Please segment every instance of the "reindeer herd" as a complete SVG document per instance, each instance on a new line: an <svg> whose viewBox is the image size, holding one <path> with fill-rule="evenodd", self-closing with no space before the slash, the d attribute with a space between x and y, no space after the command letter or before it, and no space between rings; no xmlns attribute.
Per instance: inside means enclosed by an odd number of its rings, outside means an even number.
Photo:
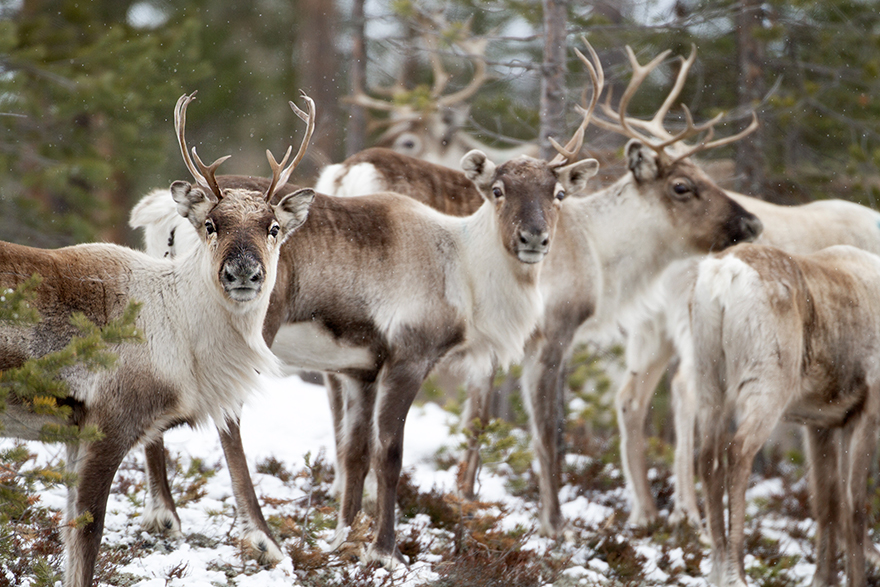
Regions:
<svg viewBox="0 0 880 587"><path fill-rule="evenodd" d="M362 505L368 472L375 474L376 532L359 558L392 567L406 563L395 542L395 506L407 412L424 381L439 364L459 372L470 394L464 425L488 422L491 382L497 370L518 362L539 473L541 533L562 539L566 534L559 501L565 368L576 339L610 330L626 331L626 373L616 401L632 524L647 525L659 516L646 479L644 421L651 396L672 357L680 358L672 387L676 435L674 521L704 526L695 489L695 446L712 558L711 582L720 586L744 586L745 494L753 459L780 419L802 424L805 430L816 531L816 585L838 584L837 556L842 551L848 585L865 585L865 561L880 562L867 530L867 482L880 422L880 213L833 199L788 209L721 189L693 160L694 155L735 141L756 128L757 120L735 135L711 141L718 119L697 125L684 107L685 128L672 133L663 126L696 56L684 60L673 88L650 122L627 115L627 106L646 77L668 57L668 50L643 66L627 46L633 76L616 109L599 101L605 78L596 52L586 43L590 58L575 50L593 82L592 94L577 131L550 162L524 155L501 159L474 148L460 156L460 171L412 156L412 136L429 146L429 135L407 125L419 119L411 111L395 119L395 132L413 135L363 152L324 170L314 190L287 183L306 151L314 127L315 105L307 96L308 113L289 103L308 127L297 154L278 163L267 150L272 178L215 175L225 156L206 166L185 141L186 110L195 95L181 96L173 116L180 152L194 182L177 181L144 197L131 213L131 226L144 228L146 254L110 244L87 244L49 251L0 242L0 288L14 288L35 273L43 277L34 303L44 319L35 327L0 325L0 370L63 347L74 334L69 314L81 311L99 326L117 317L131 299L143 304L137 323L146 343L117 346L118 366L109 371L65 371L72 424L99 426L103 439L68 447L67 464L80 479L67 500L70 520L88 512L92 521L66 530L66 587L91 586L111 481L123 457L139 443L146 447L149 498L142 524L150 531L180 534L180 523L167 479L162 433L171 427L214 420L233 482L243 546L263 564L277 563L283 556L263 516L251 480L239 429L240 408L261 374L297 369L323 372L333 416L340 511L333 546L342 547ZM580 155L590 122L626 138L626 173L606 188L587 190L600 164ZM14 400L2 415L3 435L36 440L45 419ZM478 445L472 440L459 465L459 492L473 499L479 464ZM443 107L473 95L484 73L478 68L475 82L441 103Z"/></svg>

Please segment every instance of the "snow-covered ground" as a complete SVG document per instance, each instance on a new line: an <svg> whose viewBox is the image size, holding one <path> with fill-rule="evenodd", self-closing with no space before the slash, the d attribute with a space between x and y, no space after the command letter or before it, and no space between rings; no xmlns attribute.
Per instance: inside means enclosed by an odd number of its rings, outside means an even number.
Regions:
<svg viewBox="0 0 880 587"><path fill-rule="evenodd" d="M130 454L118 473L108 507L101 553L121 553L112 572L104 572L101 584L149 587L207 587L219 585L266 587L312 584L289 556L269 570L243 557L236 546L232 492L217 434L211 426L198 430L182 427L165 434L166 447L177 464L173 487L184 494L179 507L184 539L173 541L148 535L138 526L145 499L142 450ZM625 497L616 467L607 465L597 467L592 457L571 454L567 463L572 470L598 470L611 486L606 492L569 483L562 489L563 513L571 522L567 540L558 542L537 537L537 505L532 495L514 496L504 467L480 472L480 502L497 520L498 531L523 537L517 547L546 556L556 567L528 584L548 583L551 575L555 585L704 585L709 563L705 546L697 556L672 542L672 532L665 528L666 538L625 530ZM332 519L332 508L311 503L311 494L321 484L306 469L306 454L312 466L319 460L332 464L335 452L325 389L291 378L265 380L264 389L253 397L242 413L242 434L257 492L267 518L287 520L296 528L282 535L282 548L286 555L305 543L301 523L310 515ZM462 437L450 431L457 417L431 402L411 409L405 430L404 469L419 492L454 495L455 467L442 469L437 454L455 454ZM409 568L390 576L382 569L357 567L359 563L327 558L342 578L345 572L359 573L361 584L394 585L453 584L440 581L455 533L433 527L429 515L419 514L398 522L398 541L413 537L424 546ZM761 537L773 541L789 584L808 584L814 567L806 561L811 548L808 537L812 532L811 522L761 516L761 505L785 490L779 480L768 480L751 489L751 528L760 527ZM62 446L31 444L41 463L64 458ZM61 510L65 503L65 489L55 487L41 494L41 504ZM312 548L326 551L332 528L315 531ZM619 562L624 551L637 562L633 576ZM259 464L274 462L273 474L256 472ZM750 554L746 564L755 567L756 559ZM2 439L0 447L12 442ZM278 470L292 473L285 477Z"/></svg>

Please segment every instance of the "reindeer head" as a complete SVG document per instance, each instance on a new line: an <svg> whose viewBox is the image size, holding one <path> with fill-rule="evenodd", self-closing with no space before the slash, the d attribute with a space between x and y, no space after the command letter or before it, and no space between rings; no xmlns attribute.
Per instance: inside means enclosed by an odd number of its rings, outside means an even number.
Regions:
<svg viewBox="0 0 880 587"><path fill-rule="evenodd" d="M686 127L675 135L664 128L663 121L684 85L685 79L696 55L695 47L683 64L672 90L650 122L626 116L626 109L633 95L644 80L670 53L667 49L646 65L640 65L631 48L627 45L626 50L633 70L633 76L619 103L616 113L607 102L601 107L610 120L594 118L593 122L599 126L631 138L624 150L628 166L640 196L659 204L681 229L679 236L695 253L719 250L738 242L752 241L760 234L762 227L760 220L736 203L689 158L696 153L736 141L757 129L757 120L754 114L751 124L744 130L734 135L712 141L715 127L722 115L702 124L695 124L688 108L682 105ZM691 137L702 137L694 144L688 145L683 142ZM639 132L636 128L646 130L649 135Z"/></svg>
<svg viewBox="0 0 880 587"><path fill-rule="evenodd" d="M221 190L215 177L215 170L228 156L218 159L210 165L204 165L193 146L191 158L185 145L185 118L187 105L196 98L194 94L179 98L175 111L175 124L179 144L184 161L195 180L194 184L182 181L172 183L171 192L180 214L191 222L209 252L212 279L225 296L233 302L248 302L257 298L265 285L269 292L274 285L275 271L280 247L284 240L306 220L309 207L314 198L314 190L302 189L287 195L274 205L270 203L277 190L285 184L305 153L314 128L315 110L313 101L304 94L310 110L307 115L290 101L290 106L299 117L307 123L307 131L298 153L285 168L292 151L289 147L280 165L267 149L267 155L273 174L270 185L265 192L242 189Z"/></svg>
<svg viewBox="0 0 880 587"><path fill-rule="evenodd" d="M597 56L590 45L582 39L598 65L598 69L576 48L575 52L587 68L594 86L592 99L587 108L581 108L582 122L565 147L550 139L559 154L549 162L525 156L517 157L497 167L482 151L472 150L460 161L465 174L475 185L485 200L493 204L500 222L507 250L524 263L538 263L547 254L563 200L569 195L580 194L586 190L587 180L598 172L599 164L596 159L586 159L565 165L566 161L576 159L583 143L584 132L595 107L604 82L604 76Z"/></svg>

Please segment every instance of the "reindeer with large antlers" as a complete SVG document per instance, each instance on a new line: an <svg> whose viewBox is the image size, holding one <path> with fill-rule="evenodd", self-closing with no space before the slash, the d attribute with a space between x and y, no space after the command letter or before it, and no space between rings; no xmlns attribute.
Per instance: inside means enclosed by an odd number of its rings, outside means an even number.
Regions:
<svg viewBox="0 0 880 587"><path fill-rule="evenodd" d="M421 32L419 37L425 45L433 76L433 85L424 93L408 92L400 80L391 86L374 89L374 93L387 96L391 99L379 99L358 91L349 101L370 110L388 113L388 118L372 122L371 127L388 126L378 139L376 145L413 157L451 168L457 168L462 157L471 150L477 149L485 153L494 161L505 161L522 154L537 156L537 145L528 143L508 148L497 148L487 145L463 130L468 118L468 109L465 104L485 83L489 77L485 57L487 40L471 37L470 20L459 27L452 45L473 63L473 76L461 89L446 93L451 77L444 64L438 31L448 31L453 27L441 16L416 11L415 23ZM401 100L405 95L413 98Z"/></svg>
<svg viewBox="0 0 880 587"><path fill-rule="evenodd" d="M635 132L625 114L628 102L649 71L638 67L620 107L619 123L614 130L632 138L625 150L629 172L610 186L592 194L580 193L578 198L568 198L562 208L557 237L540 276L545 311L540 327L527 344L522 379L532 422L533 444L540 467L542 532L556 536L564 524L559 505L561 420L564 366L577 330L614 328L620 318L634 309L664 269L676 260L723 248L735 242L754 239L762 228L759 221L733 201L688 158L695 152L693 145L683 157L669 152L694 133L684 133L675 141L651 139ZM440 176L430 167L378 149L365 151L345 161L336 188L349 195L357 195L356 190L394 189L442 209L467 211L475 199L455 191L456 175ZM559 154L551 164L574 160L581 148L585 131L601 93L604 78L598 56L585 41L593 62L577 51L593 82L593 95L574 136L566 146L555 145ZM466 425L478 417L484 424L488 417L487 384L470 388ZM473 496L479 459L476 444L472 442L460 475L461 491ZM744 132L722 140L728 143L741 137ZM712 129L711 125L689 124L693 128ZM722 143L703 143L703 148L712 148ZM656 58L650 67L656 67L662 61Z"/></svg>
<svg viewBox="0 0 880 587"><path fill-rule="evenodd" d="M225 157L205 166L193 149L191 158L184 145L185 110L194 97L183 95L176 105L175 122L182 153L196 183L173 182L169 197L181 222L191 222L194 245L173 260L159 259L112 244L85 244L54 250L36 249L0 242L0 288L14 288L34 273L41 276L34 305L44 319L35 326L0 325L0 369L5 370L64 347L77 332L70 322L72 313L80 312L99 326L118 318L131 300L143 304L136 323L146 342L114 346L116 366L107 371L92 371L84 367L71 368L62 374L70 393L60 402L72 408L70 419L61 423L97 427L104 435L99 441L68 445L67 465L77 474L78 484L69 490L68 517L72 520L90 513L92 521L65 530L67 557L64 582L66 587L90 587L101 537L107 500L113 476L124 456L136 443L153 440L169 427L184 422L196 425L212 417L217 423L237 414L244 399L257 384L257 371L276 373L280 366L260 334L277 274L276 269L281 245L304 221L314 194L310 188L286 195L274 204L269 203L293 168L279 169L271 156L273 179L268 190L220 188L213 174ZM3 435L39 441L42 425L59 421L35 414L15 398L2 415Z"/></svg>
<svg viewBox="0 0 880 587"><path fill-rule="evenodd" d="M671 358L677 354L680 361L671 385L672 402L676 440L674 509L669 519L674 523L687 520L697 527L702 527L694 480L694 438L697 404L690 336L688 298L696 278L698 258L671 265L661 277L648 299L627 327L626 374L616 399L621 438L622 463L631 501L630 524L644 525L654 521L658 514L650 490L646 463L644 425L651 397ZM779 206L740 194L728 192L729 196L762 220L764 229L757 242L775 246L793 253L811 253L832 245L847 244L880 254L880 214L864 206L840 200L824 200L796 207ZM695 50L684 62L673 89L662 106L650 121L627 118L627 125L637 127L664 141L670 141L675 135L664 128L663 121L682 87L686 76L695 59ZM866 541L866 555L875 564L880 563L880 556L870 543ZM688 128L695 126L689 121Z"/></svg>

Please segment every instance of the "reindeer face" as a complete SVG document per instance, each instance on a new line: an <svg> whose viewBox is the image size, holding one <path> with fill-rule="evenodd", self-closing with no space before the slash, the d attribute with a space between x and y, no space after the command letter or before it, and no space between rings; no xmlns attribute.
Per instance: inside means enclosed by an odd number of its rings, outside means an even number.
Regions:
<svg viewBox="0 0 880 587"><path fill-rule="evenodd" d="M542 261L550 249L551 239L555 229L563 199L569 194L582 191L586 184L586 180L598 171L598 162L590 159L563 167L553 166L544 161L522 156L496 167L481 151L471 151L462 160L462 166L467 177L473 181L485 199L494 205L505 248L521 262L530 264Z"/></svg>
<svg viewBox="0 0 880 587"><path fill-rule="evenodd" d="M194 226L207 247L211 265L218 286L231 301L242 303L252 301L259 296L268 280L268 288L274 287L274 270L277 263L279 247L289 235L305 221L309 207L314 197L313 189L300 190L287 196L274 206L267 204L264 193L240 189L224 190L222 198L218 201L207 196L204 190L185 182L173 182L171 189L179 210Z"/></svg>
<svg viewBox="0 0 880 587"><path fill-rule="evenodd" d="M646 197L656 198L666 211L681 237L693 251L701 253L721 250L736 243L754 241L760 234L763 227L759 219L730 198L727 194L690 160L686 158L669 164L661 160L652 149L645 147L637 141L630 141L626 150L629 167Z"/></svg>

